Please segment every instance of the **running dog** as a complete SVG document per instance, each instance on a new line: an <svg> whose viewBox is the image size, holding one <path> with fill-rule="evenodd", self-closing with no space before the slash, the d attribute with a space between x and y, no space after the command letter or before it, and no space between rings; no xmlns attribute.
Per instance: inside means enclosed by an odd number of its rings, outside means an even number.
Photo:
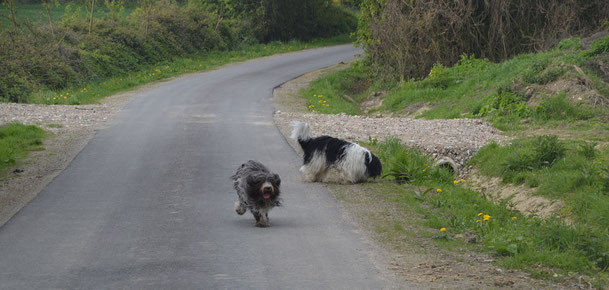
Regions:
<svg viewBox="0 0 609 290"><path fill-rule="evenodd" d="M238 168L236 172L231 178L234 182L234 187L238 196L238 200L235 204L235 211L241 216L249 209L256 221L256 226L261 227L266 227L270 226L268 216L268 212L274 207L282 205L279 197L280 193L280 186L281 180L279 175L271 172L261 163L257 161L249 160Z"/></svg>

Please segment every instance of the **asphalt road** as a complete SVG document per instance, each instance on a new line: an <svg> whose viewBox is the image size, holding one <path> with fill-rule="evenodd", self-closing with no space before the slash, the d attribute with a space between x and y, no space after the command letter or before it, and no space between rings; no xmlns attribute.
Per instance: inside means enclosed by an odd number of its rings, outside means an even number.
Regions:
<svg viewBox="0 0 609 290"><path fill-rule="evenodd" d="M380 270L372 262L372 250L355 228L340 212L338 203L322 184L302 183L298 170L301 160L272 123L272 88L307 72L354 59L359 51L350 46L336 46L254 60L203 73L190 75L160 84L138 94L120 113L109 128L99 131L68 167L29 204L0 229L0 289L127 289L376 289L389 287ZM272 227L256 229L251 213L239 217L232 209L236 196L229 178L240 164L250 159L259 160L281 175L284 207L272 210L269 215Z"/></svg>

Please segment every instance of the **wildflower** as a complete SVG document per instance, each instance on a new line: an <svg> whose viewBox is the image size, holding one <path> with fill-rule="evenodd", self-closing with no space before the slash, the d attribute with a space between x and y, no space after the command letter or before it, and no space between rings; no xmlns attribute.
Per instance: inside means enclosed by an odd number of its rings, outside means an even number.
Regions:
<svg viewBox="0 0 609 290"><path fill-rule="evenodd" d="M453 180L455 181L452 183L457 184L459 183L459 180Z"/></svg>
<svg viewBox="0 0 609 290"><path fill-rule="evenodd" d="M439 188L435 191L440 192L442 192L442 190L443 189Z"/></svg>
<svg viewBox="0 0 609 290"><path fill-rule="evenodd" d="M443 232L444 231L446 231L446 228L443 227L439 230Z"/></svg>
<svg viewBox="0 0 609 290"><path fill-rule="evenodd" d="M481 222L481 220L476 220L477 223Z"/></svg>
<svg viewBox="0 0 609 290"><path fill-rule="evenodd" d="M461 183L465 183L467 181L463 179L460 180Z"/></svg>
<svg viewBox="0 0 609 290"><path fill-rule="evenodd" d="M68 96L69 96L69 92L65 94L67 95Z"/></svg>
<svg viewBox="0 0 609 290"><path fill-rule="evenodd" d="M515 216L510 219L515 220L518 218L516 217Z"/></svg>
<svg viewBox="0 0 609 290"><path fill-rule="evenodd" d="M489 215L484 215L483 218L484 221L486 221L490 220L491 216Z"/></svg>
<svg viewBox="0 0 609 290"><path fill-rule="evenodd" d="M423 169L422 172L426 172L426 169Z"/></svg>
<svg viewBox="0 0 609 290"><path fill-rule="evenodd" d="M476 216L480 216L484 214L481 212Z"/></svg>
<svg viewBox="0 0 609 290"><path fill-rule="evenodd" d="M315 97L318 95L314 94L312 95Z"/></svg>

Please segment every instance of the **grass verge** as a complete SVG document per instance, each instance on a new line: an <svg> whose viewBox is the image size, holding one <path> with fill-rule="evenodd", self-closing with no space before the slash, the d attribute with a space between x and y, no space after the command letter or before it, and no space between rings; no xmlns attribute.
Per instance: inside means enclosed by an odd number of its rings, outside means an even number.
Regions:
<svg viewBox="0 0 609 290"><path fill-rule="evenodd" d="M477 241L483 249L496 257L498 264L508 268L523 269L531 273L536 277L559 280L573 278L574 274L586 276L589 282L600 288L607 287L608 283L609 251L606 210L598 203L598 211L594 211L593 199L586 203L591 206L585 209L593 218L582 219L576 223L569 225L556 217L544 220L533 216L526 216L510 208L508 200L495 203L477 192L468 189L466 180L455 180L447 169L434 167L431 159L423 155L417 150L404 146L396 139L389 139L379 143L372 142L366 145L374 150L385 165L384 172L385 179L382 183L396 183L391 190L399 192L393 202L404 203L400 207L415 211L423 217L420 225L436 230L432 238L440 242L456 240L454 236L465 233L474 233ZM554 149L549 155L561 153L552 157L529 158L532 167L541 168L545 166L545 161L556 157L553 161L558 167L560 155L566 156L572 154L569 150ZM547 144L545 148L561 145ZM580 150L576 155L587 154ZM538 147L540 141L535 141ZM609 200L605 195L604 201Z"/></svg>
<svg viewBox="0 0 609 290"><path fill-rule="evenodd" d="M174 77L182 74L210 70L229 63L277 54L291 52L311 48L348 43L350 42L349 37L345 35L327 39L319 40L307 43L299 41L291 41L286 43L278 42L272 42L268 44L259 44L233 51L214 51L203 54L196 54L186 57L182 57L141 70L95 82L91 82L81 87L74 87L59 91L42 91L35 94L31 98L33 103L50 104L63 104L72 105L94 103L110 95L145 84Z"/></svg>
<svg viewBox="0 0 609 290"><path fill-rule="evenodd" d="M4 174L7 169L17 164L19 159L25 157L28 151L33 151L44 150L43 143L43 139L46 135L45 131L40 128L33 125L25 125L17 123L11 123L0 126L0 174Z"/></svg>

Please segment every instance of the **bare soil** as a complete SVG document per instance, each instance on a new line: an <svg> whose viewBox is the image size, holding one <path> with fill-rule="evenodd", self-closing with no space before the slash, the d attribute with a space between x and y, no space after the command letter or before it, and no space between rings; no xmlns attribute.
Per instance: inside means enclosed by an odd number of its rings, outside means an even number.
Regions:
<svg viewBox="0 0 609 290"><path fill-rule="evenodd" d="M418 224L422 218L419 214L407 211L392 202L391 194L383 194L379 188L384 185L373 183L350 185L328 184L329 188L341 203L348 217L356 222L364 234L379 250L379 256L375 259L378 267L387 270L399 285L415 284L417 288L436 289L564 289L585 287L576 281L561 284L535 279L528 274L520 271L504 269L493 264L494 260L492 256L472 250L469 246L440 247L429 238L429 233ZM369 137L382 139L388 133L398 137L405 143L418 147L429 154L436 156L448 155L463 163L478 149L492 140L501 142L508 139L487 123L476 120L437 120L429 121L404 118L373 118L357 116L313 114L306 110L305 100L298 96L299 90L308 87L310 82L326 74L345 68L349 64L341 64L327 69L307 74L284 84L274 91L275 112L274 119L277 126L295 150L301 152L297 144L289 138L291 121L305 121L310 123L313 135L329 135L355 141L367 141ZM478 177L473 185L497 194L496 198L517 197L521 194L518 188L499 189L498 181ZM545 208L561 207L543 199L525 203L531 195L522 191L522 200L518 208L525 212L546 215ZM475 244L474 233L455 237Z"/></svg>

